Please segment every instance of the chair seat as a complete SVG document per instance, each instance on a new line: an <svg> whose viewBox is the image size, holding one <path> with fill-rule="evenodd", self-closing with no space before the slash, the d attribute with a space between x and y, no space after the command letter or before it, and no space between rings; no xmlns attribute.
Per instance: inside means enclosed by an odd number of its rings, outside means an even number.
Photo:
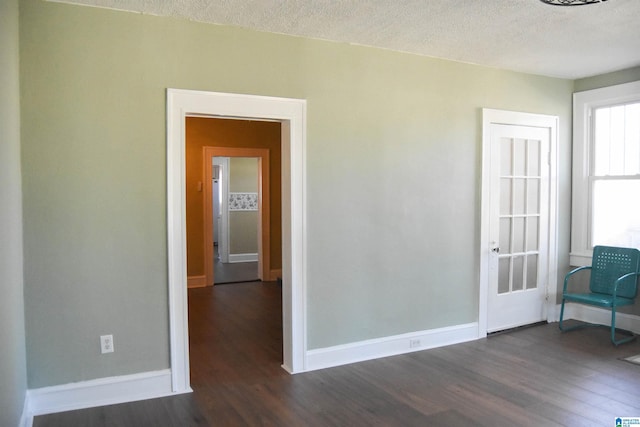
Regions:
<svg viewBox="0 0 640 427"><path fill-rule="evenodd" d="M613 296L606 294L593 293L575 294L568 293L563 295L563 300L604 307L612 307L614 300ZM634 303L634 299L620 297L616 297L616 306L632 305Z"/></svg>

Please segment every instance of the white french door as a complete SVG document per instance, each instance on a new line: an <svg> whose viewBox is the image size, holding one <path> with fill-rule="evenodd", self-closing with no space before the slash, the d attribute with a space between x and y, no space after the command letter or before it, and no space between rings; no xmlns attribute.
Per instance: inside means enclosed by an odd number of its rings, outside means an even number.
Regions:
<svg viewBox="0 0 640 427"><path fill-rule="evenodd" d="M554 312L548 301L555 301L557 289L557 238L558 174L557 170L559 117L555 116L488 109L483 109L483 156L481 216L478 334L481 338L488 333L546 320L553 320Z"/></svg>
<svg viewBox="0 0 640 427"><path fill-rule="evenodd" d="M489 142L488 158L484 160L487 171L485 176L489 189L483 188L483 198L488 194L489 201L484 209L488 210L488 221L483 221L483 225L488 225L485 235L486 266L488 279L486 293L486 332L493 332L546 320L546 301L549 272L550 164L551 130L546 127L491 123L488 130Z"/></svg>

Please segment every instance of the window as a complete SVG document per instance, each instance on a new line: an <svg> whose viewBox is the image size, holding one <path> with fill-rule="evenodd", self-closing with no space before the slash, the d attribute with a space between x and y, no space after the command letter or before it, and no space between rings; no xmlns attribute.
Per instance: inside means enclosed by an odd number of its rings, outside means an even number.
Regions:
<svg viewBox="0 0 640 427"><path fill-rule="evenodd" d="M640 81L622 85L582 92L574 94L574 131L572 238L571 265L589 265L594 244L640 248Z"/></svg>

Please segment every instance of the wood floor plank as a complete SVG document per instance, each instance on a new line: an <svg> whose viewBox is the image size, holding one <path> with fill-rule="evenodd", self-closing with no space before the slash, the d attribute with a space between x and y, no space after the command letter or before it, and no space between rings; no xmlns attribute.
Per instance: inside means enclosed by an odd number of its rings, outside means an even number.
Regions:
<svg viewBox="0 0 640 427"><path fill-rule="evenodd" d="M611 345L606 329L584 329L562 334L554 324L521 329L462 344L289 376L282 368L282 321L281 290L277 283L257 283L189 289L189 313L191 381L195 393L36 417L33 426L40 427L96 426L140 427L205 426L449 426L593 426L612 425L615 416L640 416L640 367L619 359L640 353L640 342L634 342L617 347Z"/></svg>

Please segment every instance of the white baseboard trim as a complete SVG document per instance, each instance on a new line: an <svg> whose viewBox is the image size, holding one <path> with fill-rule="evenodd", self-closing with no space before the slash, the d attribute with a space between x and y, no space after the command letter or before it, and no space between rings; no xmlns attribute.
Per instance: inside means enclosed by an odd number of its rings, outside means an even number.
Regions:
<svg viewBox="0 0 640 427"><path fill-rule="evenodd" d="M32 427L33 423L33 417L29 412L29 408L28 391L25 395L24 404L22 413L18 426L21 427Z"/></svg>
<svg viewBox="0 0 640 427"><path fill-rule="evenodd" d="M288 366L282 363L281 368L291 375L295 374L297 372L295 372Z"/></svg>
<svg viewBox="0 0 640 427"><path fill-rule="evenodd" d="M99 379L36 389L27 390L28 414L32 419L33 416L93 407L164 397L178 393L172 391L171 371L167 369L157 371Z"/></svg>
<svg viewBox="0 0 640 427"><path fill-rule="evenodd" d="M258 260L258 254L256 253L242 253L240 254L229 254L228 262L231 263L252 262L257 262Z"/></svg>
<svg viewBox="0 0 640 427"><path fill-rule="evenodd" d="M421 331L386 337L307 351L305 371L310 371L343 365L363 361L407 353L455 344L478 339L478 322L431 330Z"/></svg>
<svg viewBox="0 0 640 427"><path fill-rule="evenodd" d="M570 303L566 303L565 308L564 320L572 319L590 323L607 325L611 325L611 311L606 309L582 304ZM616 317L616 327L622 329L630 331L635 333L640 334L640 316L617 312ZM561 304L557 304L554 321L558 322L561 308Z"/></svg>

